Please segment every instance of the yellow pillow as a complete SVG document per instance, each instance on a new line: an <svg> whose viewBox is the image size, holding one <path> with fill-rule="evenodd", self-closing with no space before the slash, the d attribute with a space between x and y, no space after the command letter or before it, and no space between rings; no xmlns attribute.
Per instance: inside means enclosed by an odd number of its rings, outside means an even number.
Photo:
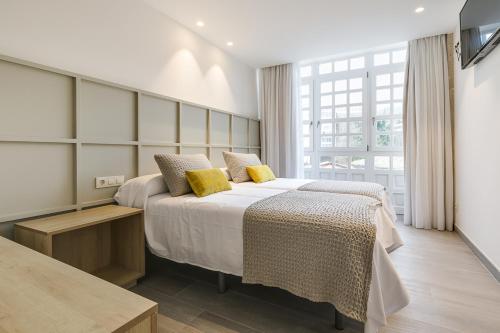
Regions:
<svg viewBox="0 0 500 333"><path fill-rule="evenodd" d="M185 172L187 180L189 184L196 196L201 197L211 194L232 189L232 188L226 177L222 171L216 167L212 169L206 169L190 170Z"/></svg>
<svg viewBox="0 0 500 333"><path fill-rule="evenodd" d="M256 183L260 183L275 180L276 178L274 174L270 168L266 165L256 165L254 166L248 166L247 165L246 170L252 180Z"/></svg>

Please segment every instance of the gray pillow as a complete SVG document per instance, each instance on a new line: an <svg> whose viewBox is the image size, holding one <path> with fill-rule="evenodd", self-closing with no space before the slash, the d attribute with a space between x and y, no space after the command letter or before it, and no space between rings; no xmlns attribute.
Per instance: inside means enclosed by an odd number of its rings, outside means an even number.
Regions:
<svg viewBox="0 0 500 333"><path fill-rule="evenodd" d="M189 170L204 169L209 169L213 167L205 155L201 154L186 155L170 154L156 154L154 157L164 178L164 180L172 196L178 196L192 192L192 190L185 176L185 172Z"/></svg>
<svg viewBox="0 0 500 333"><path fill-rule="evenodd" d="M248 154L227 152L223 152L223 156L230 175L231 175L233 182L238 183L247 181L251 180L251 179L246 170L246 166L262 165L260 159L254 154Z"/></svg>
<svg viewBox="0 0 500 333"><path fill-rule="evenodd" d="M227 167L225 168L219 168L224 174L227 180L230 181L232 180L231 175L230 175Z"/></svg>

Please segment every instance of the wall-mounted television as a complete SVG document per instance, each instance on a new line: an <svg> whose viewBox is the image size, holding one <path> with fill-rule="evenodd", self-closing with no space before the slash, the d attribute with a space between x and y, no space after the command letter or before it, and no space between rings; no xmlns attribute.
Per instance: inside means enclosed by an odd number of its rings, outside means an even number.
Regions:
<svg viewBox="0 0 500 333"><path fill-rule="evenodd" d="M476 64L489 54L500 41L500 0L467 0L463 8L460 13L460 37L462 70Z"/></svg>

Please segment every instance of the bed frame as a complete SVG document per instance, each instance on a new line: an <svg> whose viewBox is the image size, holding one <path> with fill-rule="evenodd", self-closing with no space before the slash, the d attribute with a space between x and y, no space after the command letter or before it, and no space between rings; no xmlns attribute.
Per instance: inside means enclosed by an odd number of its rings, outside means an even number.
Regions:
<svg viewBox="0 0 500 333"><path fill-rule="evenodd" d="M335 308L334 315L334 326L336 330L344 330L344 315L341 313ZM226 274L221 272L218 272L218 289L219 293L225 293L227 290L226 278Z"/></svg>

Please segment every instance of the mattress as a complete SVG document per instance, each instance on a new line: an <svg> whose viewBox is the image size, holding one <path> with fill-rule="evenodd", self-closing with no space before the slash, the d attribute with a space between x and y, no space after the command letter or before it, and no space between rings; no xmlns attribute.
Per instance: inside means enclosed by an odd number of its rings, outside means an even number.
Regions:
<svg viewBox="0 0 500 333"><path fill-rule="evenodd" d="M284 192L290 189L266 188L262 186L236 185L233 190L217 193L206 197L198 198L192 194L172 198L168 193L154 195L148 198L145 204L145 229L148 245L153 254L178 262L190 264L212 270L241 276L243 264L243 239L242 235L243 217L246 208L253 203L264 198ZM395 232L390 216L386 215L383 208L379 208L376 213L377 236L373 252L372 277L367 310L368 320L365 324L365 333L377 332L379 328L385 325L387 316L407 305L409 301L408 294L399 277L385 248L395 247L395 238L391 236ZM272 184L279 187L279 183Z"/></svg>

